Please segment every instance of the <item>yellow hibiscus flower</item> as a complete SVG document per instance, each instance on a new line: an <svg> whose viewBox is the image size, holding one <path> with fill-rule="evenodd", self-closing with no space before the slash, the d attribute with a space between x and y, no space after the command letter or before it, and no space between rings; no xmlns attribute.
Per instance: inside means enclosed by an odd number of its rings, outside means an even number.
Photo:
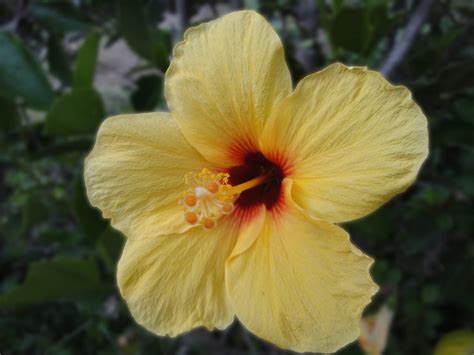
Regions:
<svg viewBox="0 0 474 355"><path fill-rule="evenodd" d="M128 238L118 266L118 286L136 321L156 334L174 336L199 326L223 329L236 317L254 334L283 348L299 351L332 352L358 338L361 312L377 289L368 272L373 261L351 244L347 233L335 224L365 216L411 184L427 154L427 121L406 88L392 86L378 74L366 69L335 64L302 80L294 90L280 39L263 17L252 11L240 11L188 30L183 41L174 48L174 56L165 78L165 94L171 112L122 115L105 120L98 133L96 143L85 164L85 178L89 200Z"/></svg>

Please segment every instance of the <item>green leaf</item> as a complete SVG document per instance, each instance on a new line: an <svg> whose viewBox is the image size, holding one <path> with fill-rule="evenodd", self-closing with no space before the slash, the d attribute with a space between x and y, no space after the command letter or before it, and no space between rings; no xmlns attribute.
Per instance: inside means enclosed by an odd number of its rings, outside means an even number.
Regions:
<svg viewBox="0 0 474 355"><path fill-rule="evenodd" d="M426 285L422 290L421 297L424 304L433 304L438 301L439 296L440 292L439 288L435 285Z"/></svg>
<svg viewBox="0 0 474 355"><path fill-rule="evenodd" d="M14 100L20 98L24 100L26 105L34 108L43 110L48 109L54 98L54 93L43 70L33 54L25 47L19 39L12 35L4 32L0 32L0 96Z"/></svg>
<svg viewBox="0 0 474 355"><path fill-rule="evenodd" d="M117 17L119 30L123 36L129 47L139 55L157 65L163 70L167 67L169 52L169 38L165 32L156 30L152 28L146 15L145 10L140 1L126 0L117 0Z"/></svg>
<svg viewBox="0 0 474 355"><path fill-rule="evenodd" d="M465 98L460 98L455 101L453 105L454 110L459 117L465 122L472 124L474 127L474 105L472 104L472 100Z"/></svg>
<svg viewBox="0 0 474 355"><path fill-rule="evenodd" d="M92 24L85 20L81 14L68 2L57 2L53 4L32 4L29 9L32 16L34 18L45 27L51 31L56 32L84 32L89 30L92 28Z"/></svg>
<svg viewBox="0 0 474 355"><path fill-rule="evenodd" d="M162 78L157 75L148 75L140 77L137 81L137 88L131 96L131 101L133 106L136 111L150 111L154 109L157 105L159 101L162 94L163 82Z"/></svg>
<svg viewBox="0 0 474 355"><path fill-rule="evenodd" d="M340 10L344 8L344 0L335 0L332 2L332 6L334 10L336 13L340 11Z"/></svg>
<svg viewBox="0 0 474 355"><path fill-rule="evenodd" d="M51 73L65 85L70 85L72 81L72 75L70 65L66 54L59 38L51 34L48 40L48 50L47 57Z"/></svg>
<svg viewBox="0 0 474 355"><path fill-rule="evenodd" d="M150 33L152 33L152 54L154 63L164 72L165 72L169 65L169 60L171 44L171 37L169 32L165 31L158 30L154 30Z"/></svg>
<svg viewBox="0 0 474 355"><path fill-rule="evenodd" d="M89 241L95 241L104 231L108 225L108 224L101 216L99 211L91 206L87 198L83 179L81 174L74 184L74 190L72 198L72 207L76 218L81 229Z"/></svg>
<svg viewBox="0 0 474 355"><path fill-rule="evenodd" d="M100 34L97 32L91 32L86 36L80 49L77 57L74 69L74 88L91 88L93 84L96 68L100 39Z"/></svg>
<svg viewBox="0 0 474 355"><path fill-rule="evenodd" d="M436 188L432 186L428 186L421 190L419 194L421 200L430 206L434 207L437 206L442 206L449 199L450 195L449 190L440 187Z"/></svg>
<svg viewBox="0 0 474 355"><path fill-rule="evenodd" d="M0 131L5 131L16 128L20 126L21 122L18 110L14 103L4 98L0 97Z"/></svg>
<svg viewBox="0 0 474 355"><path fill-rule="evenodd" d="M449 64L444 67L441 75L438 79L438 81L444 90L451 90L456 91L466 87L474 85L474 62L471 58L467 58L462 60L456 61L453 60L449 62Z"/></svg>
<svg viewBox="0 0 474 355"><path fill-rule="evenodd" d="M145 11L140 1L122 0L117 0L117 16L119 29L129 46L138 54L148 59L152 59L151 42L151 30L145 15Z"/></svg>
<svg viewBox="0 0 474 355"><path fill-rule="evenodd" d="M100 236L97 242L96 248L97 248L99 254L102 258L107 266L111 271L115 271L117 263L121 254L122 249L124 244L124 237L117 231L111 228L107 228Z"/></svg>
<svg viewBox="0 0 474 355"><path fill-rule="evenodd" d="M331 24L330 35L331 40L334 45L350 51L358 52L362 52L365 48L367 40L370 34L370 30L367 18L367 12L365 8L361 7L356 7L352 8L344 8L336 14Z"/></svg>
<svg viewBox="0 0 474 355"><path fill-rule="evenodd" d="M389 17L388 13L389 13L387 4L379 3L376 0L373 5L368 5L370 8L368 12L368 22L370 33L366 41L365 47L364 49L366 53L368 53L375 48L375 47L380 41L389 31L393 29L399 18L395 16Z"/></svg>
<svg viewBox="0 0 474 355"><path fill-rule="evenodd" d="M55 100L46 118L46 133L56 135L67 135L92 134L96 132L97 128L104 116L104 109L102 100L99 94L94 89L74 89L73 91L62 96Z"/></svg>
<svg viewBox="0 0 474 355"><path fill-rule="evenodd" d="M48 301L65 300L72 300L79 299L90 296L94 296L102 291L97 265L95 261L91 259L83 259L61 256L51 260L36 262L31 264L25 282L20 285L0 295L0 308L17 308Z"/></svg>
<svg viewBox="0 0 474 355"><path fill-rule="evenodd" d="M44 197L39 193L33 193L29 195L24 206L22 210L22 233L26 232L30 228L44 221L48 218L49 214L48 209L44 201Z"/></svg>
<svg viewBox="0 0 474 355"><path fill-rule="evenodd" d="M350 227L359 235L363 236L364 239L374 241L379 241L385 239L390 239L392 236L393 226L394 222L391 214L385 209L379 209L379 210L360 220L352 223Z"/></svg>
<svg viewBox="0 0 474 355"><path fill-rule="evenodd" d="M93 137L71 137L70 139L54 142L43 149L38 151L31 155L32 159L37 159L47 157L58 159L61 155L73 153L87 153L91 149L93 142Z"/></svg>

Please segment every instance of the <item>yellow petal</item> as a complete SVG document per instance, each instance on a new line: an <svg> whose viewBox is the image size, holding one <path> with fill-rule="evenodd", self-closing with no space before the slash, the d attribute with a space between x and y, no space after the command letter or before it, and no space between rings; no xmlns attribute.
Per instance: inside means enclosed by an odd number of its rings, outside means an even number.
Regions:
<svg viewBox="0 0 474 355"><path fill-rule="evenodd" d="M247 216L244 214L234 216L238 221L240 218L240 223L238 223L240 226L239 232L238 239L234 248L231 255L234 256L239 254L243 252L249 248L255 241L259 235L262 229L265 222L266 216L266 207L263 205L255 207L252 211L247 211Z"/></svg>
<svg viewBox="0 0 474 355"><path fill-rule="evenodd" d="M132 238L144 238L160 234L181 233L190 227L184 221L182 208L178 203L184 188L184 175L190 171L198 171L209 165L187 142L168 113L150 113L148 114L122 115L109 118L100 126L95 146L85 161L85 180L89 199L91 204L101 209L105 218L110 218L113 226Z"/></svg>
<svg viewBox="0 0 474 355"><path fill-rule="evenodd" d="M340 64L335 64L303 79L291 96L283 100L267 123L261 139L263 151L269 154L276 151L287 156L293 165L294 188L292 194L296 202L319 218L337 223L359 218L368 214L397 194L404 191L414 180L422 163L428 155L427 121L421 110L413 101L410 93L406 88L389 84L380 74L361 68L349 68Z"/></svg>
<svg viewBox="0 0 474 355"><path fill-rule="evenodd" d="M184 135L195 148L211 161L222 166L235 164L241 157L242 151L254 150L265 121L278 102L284 97L291 93L292 87L290 74L286 65L281 41L268 22L260 15L252 11L238 11L185 31L184 41L174 48L174 57L166 74L165 85L165 94L171 111Z"/></svg>
<svg viewBox="0 0 474 355"><path fill-rule="evenodd" d="M136 321L149 330L159 335L169 335L174 336L199 326L203 326L211 330L215 328L222 329L226 327L232 322L234 315L229 306L224 284L225 259L230 255L238 233L229 221L223 221L210 232L200 228L194 228L184 233L156 237L143 240L127 240L118 268L118 283L120 291Z"/></svg>
<svg viewBox="0 0 474 355"><path fill-rule="evenodd" d="M229 259L226 264L226 285L231 303L238 318L246 327L258 336L282 348L300 352L333 352L358 337L361 312L377 289L370 277L369 268L372 263L372 259L364 255L350 243L348 234L340 228L332 224L307 218L294 206L289 205L286 211L276 218L268 214L262 230L255 242L244 252Z"/></svg>

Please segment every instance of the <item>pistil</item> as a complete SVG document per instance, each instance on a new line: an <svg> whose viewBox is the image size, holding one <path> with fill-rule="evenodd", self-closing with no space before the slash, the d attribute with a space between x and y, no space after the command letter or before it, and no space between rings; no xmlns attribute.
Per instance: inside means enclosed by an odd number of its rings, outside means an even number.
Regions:
<svg viewBox="0 0 474 355"><path fill-rule="evenodd" d="M270 174L265 174L260 176L259 176L252 179L241 184L234 186L231 187L229 191L232 194L237 195L244 191L245 191L258 186L266 182L271 176Z"/></svg>
<svg viewBox="0 0 474 355"><path fill-rule="evenodd" d="M185 184L189 187L180 202L185 209L184 218L187 223L191 225L201 225L205 230L212 229L216 224L218 219L225 215L231 214L235 208L234 203L241 193L265 183L272 175L266 174L256 177L238 185L232 186L228 183L229 179L229 174L225 173L214 173L207 169L203 169L200 173L190 173L185 176Z"/></svg>

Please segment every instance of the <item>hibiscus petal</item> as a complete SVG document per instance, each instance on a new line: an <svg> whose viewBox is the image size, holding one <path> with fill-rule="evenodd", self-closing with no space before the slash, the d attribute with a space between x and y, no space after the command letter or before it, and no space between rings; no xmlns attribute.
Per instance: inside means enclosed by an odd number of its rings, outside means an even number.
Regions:
<svg viewBox="0 0 474 355"><path fill-rule="evenodd" d="M238 230L228 221L223 221L210 232L200 228L194 228L182 234L160 236L143 240L127 240L122 256L119 262L117 278L121 294L126 301L133 317L147 329L157 334L174 336L202 325L211 330L215 328L222 329L228 326L233 320L234 315L229 305L224 284L225 261L234 246Z"/></svg>
<svg viewBox="0 0 474 355"><path fill-rule="evenodd" d="M232 13L221 18L187 30L183 41L174 48L174 57L166 74L165 92L169 107L184 135L195 148L211 161L222 166L233 165L240 160L244 151L254 150L265 121L280 100L291 93L292 87L290 74L286 65L281 41L268 22L260 15L252 11L241 11Z"/></svg>
<svg viewBox="0 0 474 355"><path fill-rule="evenodd" d="M415 104L406 88L389 84L380 74L361 68L349 68L340 64L335 64L303 79L291 96L283 100L267 123L261 139L262 149L270 155L276 151L282 152L293 164L293 197L298 204L311 211L316 217L337 223L351 220L365 216L397 194L404 191L414 180L428 153L427 121L420 108Z"/></svg>
<svg viewBox="0 0 474 355"><path fill-rule="evenodd" d="M187 172L200 170L209 165L187 142L168 113L150 113L146 114L123 115L109 118L100 126L95 146L85 161L85 180L89 199L92 204L102 210L104 217L110 218L113 226L132 238L144 238L160 234L181 233L190 227L184 222L183 211L179 201L185 188L184 176Z"/></svg>
<svg viewBox="0 0 474 355"><path fill-rule="evenodd" d="M348 234L338 226L306 217L301 210L289 204L286 211L277 218L267 215L262 231L254 243L243 253L230 257L226 264L226 284L230 301L239 320L256 335L283 348L301 352L333 352L357 338L359 334L359 323L362 310L376 291L377 287L370 278L369 268L373 260L366 256L350 243Z"/></svg>
<svg viewBox="0 0 474 355"><path fill-rule="evenodd" d="M251 211L244 213L238 213L233 216L236 218L236 223L240 225L238 239L234 248L231 255L234 256L239 254L243 252L249 248L255 241L259 235L262 229L265 222L266 216L267 211L265 205L260 206L256 207Z"/></svg>

